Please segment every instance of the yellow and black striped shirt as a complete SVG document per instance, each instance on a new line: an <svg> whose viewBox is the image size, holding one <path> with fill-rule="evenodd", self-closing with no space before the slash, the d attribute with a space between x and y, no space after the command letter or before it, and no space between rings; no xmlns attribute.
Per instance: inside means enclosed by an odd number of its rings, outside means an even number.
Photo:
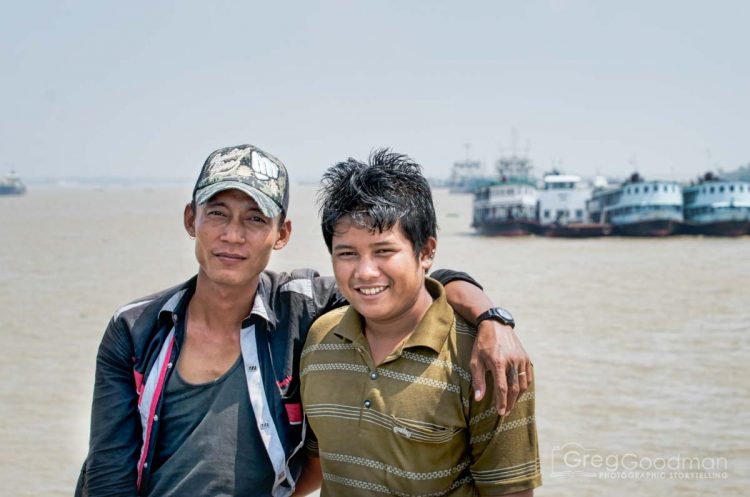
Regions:
<svg viewBox="0 0 750 497"><path fill-rule="evenodd" d="M499 495L535 488L541 484L541 480L534 413L534 386L520 398L510 415L500 418L495 411L491 381L483 401L474 402L469 363L476 330L457 315L448 304L442 285L427 278L427 287L435 300L416 329L405 342L377 366L373 365L367 341L363 333L362 318L353 308L345 307L324 315L312 325L301 358L302 398L305 412L317 439L308 448L319 452L324 478L322 496L362 496L379 494L409 496L454 496Z"/></svg>

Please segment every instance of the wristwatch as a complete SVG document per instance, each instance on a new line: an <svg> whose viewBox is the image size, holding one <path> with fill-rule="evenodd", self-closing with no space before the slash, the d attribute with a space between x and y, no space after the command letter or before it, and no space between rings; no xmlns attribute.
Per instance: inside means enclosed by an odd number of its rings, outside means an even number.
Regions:
<svg viewBox="0 0 750 497"><path fill-rule="evenodd" d="M516 327L515 326L515 321L511 313L507 310L501 307L493 307L479 315L476 321L476 327L483 321L488 319L492 319L500 322L504 324L508 325L512 328Z"/></svg>

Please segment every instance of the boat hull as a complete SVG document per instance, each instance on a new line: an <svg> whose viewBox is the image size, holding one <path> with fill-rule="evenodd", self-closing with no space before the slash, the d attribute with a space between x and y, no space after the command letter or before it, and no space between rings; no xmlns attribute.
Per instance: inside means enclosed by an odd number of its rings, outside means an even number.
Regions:
<svg viewBox="0 0 750 497"><path fill-rule="evenodd" d="M540 234L549 237L572 238L589 238L606 236L611 234L613 228L609 225L605 225L592 223L572 223L565 225L559 225L553 224L540 227Z"/></svg>
<svg viewBox="0 0 750 497"><path fill-rule="evenodd" d="M649 220L637 222L617 225L613 225L613 234L623 236L650 237L664 237L674 234L680 223L673 220Z"/></svg>
<svg viewBox="0 0 750 497"><path fill-rule="evenodd" d="M750 221L744 220L727 220L707 223L685 223L681 231L686 234L697 235L734 237L741 236L750 233Z"/></svg>
<svg viewBox="0 0 750 497"><path fill-rule="evenodd" d="M25 188L17 187L10 187L0 186L0 195L23 195L25 192Z"/></svg>
<svg viewBox="0 0 750 497"><path fill-rule="evenodd" d="M538 232L538 222L531 220L505 220L501 221L486 221L479 224L475 224L475 228L480 235L487 236L526 236Z"/></svg>

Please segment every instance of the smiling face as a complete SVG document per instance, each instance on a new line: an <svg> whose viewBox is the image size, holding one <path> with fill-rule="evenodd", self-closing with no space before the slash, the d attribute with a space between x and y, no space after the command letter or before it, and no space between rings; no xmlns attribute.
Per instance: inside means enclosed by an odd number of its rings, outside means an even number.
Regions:
<svg viewBox="0 0 750 497"><path fill-rule="evenodd" d="M193 210L190 205L186 206L184 216L185 227L189 234L195 237L195 253L200 267L199 274L199 281L207 281L217 285L253 288L257 283L259 274L267 267L272 250L279 250L288 242L291 231L291 224L288 219L279 225L279 220L269 218L263 214L254 200L243 192L236 190L225 190L212 197L204 204L199 205Z"/></svg>
<svg viewBox="0 0 750 497"><path fill-rule="evenodd" d="M368 324L389 325L398 326L403 323L416 323L426 311L432 300L424 286L426 272L432 265L432 258L436 245L436 239L431 236L417 257L414 253L413 245L401 230L399 223L382 233L374 232L354 222L348 215L336 222L332 240L332 260L335 277L340 290L350 303L365 319Z"/></svg>

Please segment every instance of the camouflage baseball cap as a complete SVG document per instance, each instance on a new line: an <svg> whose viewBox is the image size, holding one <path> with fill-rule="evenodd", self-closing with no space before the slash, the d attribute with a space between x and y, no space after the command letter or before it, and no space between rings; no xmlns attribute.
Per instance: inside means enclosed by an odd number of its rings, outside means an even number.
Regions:
<svg viewBox="0 0 750 497"><path fill-rule="evenodd" d="M289 193L287 172L283 163L278 159L254 146L245 144L216 150L207 157L193 191L193 200L200 206L216 194L224 190L235 189L242 191L254 199L264 214L271 218L287 212Z"/></svg>

